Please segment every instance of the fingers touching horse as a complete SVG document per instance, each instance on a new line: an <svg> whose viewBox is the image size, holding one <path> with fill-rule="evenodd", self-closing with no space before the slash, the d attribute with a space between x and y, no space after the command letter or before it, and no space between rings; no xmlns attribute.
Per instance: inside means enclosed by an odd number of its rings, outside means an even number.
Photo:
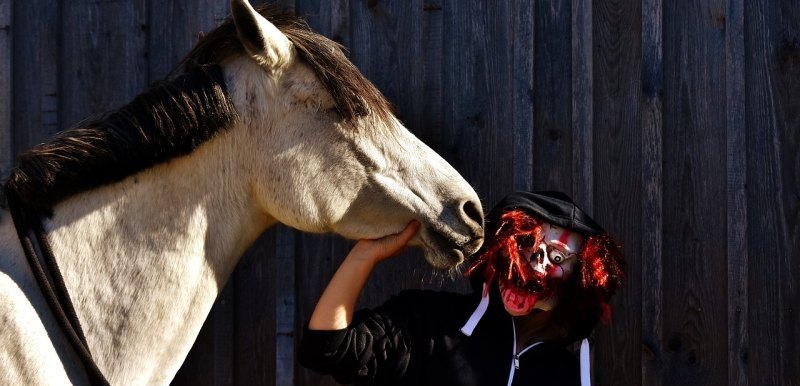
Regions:
<svg viewBox="0 0 800 386"><path fill-rule="evenodd" d="M482 240L482 210L476 194L451 166L406 130L391 112L388 103L345 57L338 46L291 17L257 13L245 0L232 0L233 18L206 36L168 80L153 86L120 109L68 131L24 154L7 182L25 205L44 213L44 225L93 356L111 384L167 384L181 365L215 299L242 254L265 229L278 222L309 232L334 232L350 238L373 238L399 231L413 218L424 224L416 241L433 267L452 267L478 248ZM0 211L0 384L86 384L86 374L54 319L24 257L9 214Z"/></svg>

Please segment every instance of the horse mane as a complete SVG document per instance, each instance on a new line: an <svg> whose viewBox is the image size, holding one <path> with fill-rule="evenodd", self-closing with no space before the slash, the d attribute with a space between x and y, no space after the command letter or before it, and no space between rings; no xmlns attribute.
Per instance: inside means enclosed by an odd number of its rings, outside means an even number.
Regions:
<svg viewBox="0 0 800 386"><path fill-rule="evenodd" d="M220 63L226 58L246 52L239 39L231 17L203 37L167 79L156 83L120 109L109 112L98 118L82 122L75 127L61 132L50 142L38 145L22 154L5 184L5 191L13 191L22 204L46 214L58 203L78 193L117 181L156 165L190 153L217 133L230 127L239 118L227 92ZM258 11L266 17L292 41L299 55L314 71L334 99L337 111L346 122L370 114L385 120L391 115L391 106L379 91L357 69L346 57L340 45L312 31L303 20L295 16L277 11L271 7L259 7ZM0 204L5 204L4 194L0 193Z"/></svg>

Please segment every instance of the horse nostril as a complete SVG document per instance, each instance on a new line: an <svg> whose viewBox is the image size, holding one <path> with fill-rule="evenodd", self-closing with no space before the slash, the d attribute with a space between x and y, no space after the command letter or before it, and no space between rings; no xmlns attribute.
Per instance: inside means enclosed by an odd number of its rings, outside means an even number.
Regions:
<svg viewBox="0 0 800 386"><path fill-rule="evenodd" d="M481 226L483 225L483 214L481 206L477 203L473 201L468 200L462 203L461 210L466 219L472 220L476 225Z"/></svg>

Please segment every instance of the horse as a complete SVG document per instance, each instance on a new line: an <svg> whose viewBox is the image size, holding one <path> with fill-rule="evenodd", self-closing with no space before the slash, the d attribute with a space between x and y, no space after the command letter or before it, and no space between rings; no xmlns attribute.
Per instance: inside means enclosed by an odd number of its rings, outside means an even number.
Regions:
<svg viewBox="0 0 800 386"><path fill-rule="evenodd" d="M282 223L305 232L332 232L351 239L375 238L400 231L412 219L423 225L412 243L423 248L425 259L435 268L453 268L478 249L483 241L483 214L477 194L455 169L404 127L380 92L349 62L339 45L313 32L298 18L251 6L246 0L231 0L232 17L203 37L169 77L155 84L121 108L62 132L23 154L6 181L6 190L15 193L21 205L37 213L96 365L111 384L168 384L182 364L215 300L244 251L271 225ZM26 259L7 207L0 211L0 385L89 384L90 378L52 313Z"/></svg>

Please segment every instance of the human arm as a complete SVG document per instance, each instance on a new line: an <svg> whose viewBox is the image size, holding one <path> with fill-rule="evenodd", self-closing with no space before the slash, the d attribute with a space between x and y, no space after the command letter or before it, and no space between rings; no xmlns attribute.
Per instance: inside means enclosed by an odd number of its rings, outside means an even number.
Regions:
<svg viewBox="0 0 800 386"><path fill-rule="evenodd" d="M359 295L373 268L380 262L399 252L420 226L413 222L402 232L377 240L360 241L351 251L340 266L321 297L308 325L304 330L298 352L298 361L306 367L322 374L331 374L340 383L372 384L377 385L386 384L388 379L396 379L403 374L410 358L410 347L403 318L408 308L405 303L391 300L376 309L353 311Z"/></svg>
<svg viewBox="0 0 800 386"><path fill-rule="evenodd" d="M412 221L404 230L399 233L374 240L362 240L357 243L341 264L323 293L312 315L308 325L309 330L339 330L348 327L352 321L355 306L361 291L376 265L401 251L410 240L417 232L420 226L418 222Z"/></svg>

